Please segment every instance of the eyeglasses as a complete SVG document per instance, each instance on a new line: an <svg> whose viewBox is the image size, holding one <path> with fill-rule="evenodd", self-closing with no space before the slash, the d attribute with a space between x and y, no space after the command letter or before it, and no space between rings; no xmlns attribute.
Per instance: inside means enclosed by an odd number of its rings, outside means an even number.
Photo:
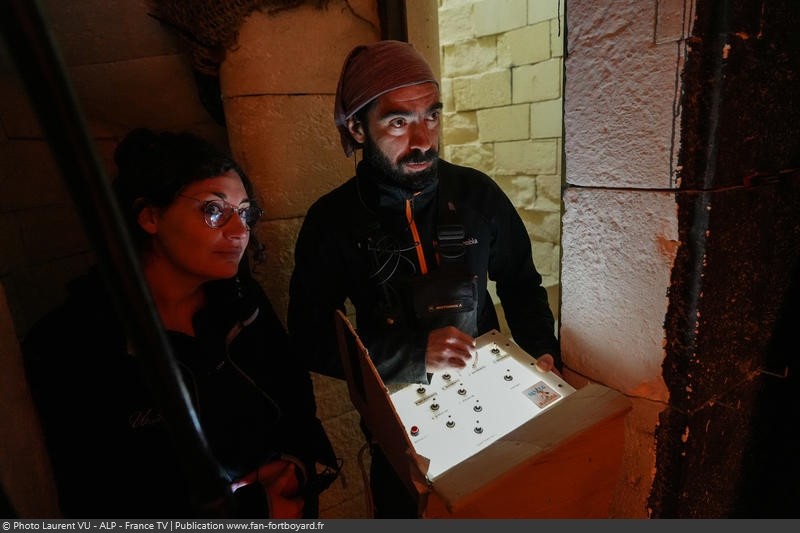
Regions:
<svg viewBox="0 0 800 533"><path fill-rule="evenodd" d="M229 221L235 212L246 225L251 229L261 217L264 211L254 203L243 207L237 207L221 199L211 200L202 200L184 195L177 195L185 198L193 200L202 204L201 209L206 224L212 228L221 228Z"/></svg>

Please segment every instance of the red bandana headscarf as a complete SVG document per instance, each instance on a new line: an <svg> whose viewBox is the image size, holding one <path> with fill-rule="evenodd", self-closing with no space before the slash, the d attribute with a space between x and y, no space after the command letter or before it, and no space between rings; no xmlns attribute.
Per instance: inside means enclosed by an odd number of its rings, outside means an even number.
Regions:
<svg viewBox="0 0 800 533"><path fill-rule="evenodd" d="M356 46L348 55L344 62L336 93L334 116L335 123L339 131L343 148L346 156L350 156L358 144L351 136L346 127L346 121L367 104L376 98L395 89L428 82L438 83L429 65L422 55L409 43L391 40L386 40L364 45Z"/></svg>

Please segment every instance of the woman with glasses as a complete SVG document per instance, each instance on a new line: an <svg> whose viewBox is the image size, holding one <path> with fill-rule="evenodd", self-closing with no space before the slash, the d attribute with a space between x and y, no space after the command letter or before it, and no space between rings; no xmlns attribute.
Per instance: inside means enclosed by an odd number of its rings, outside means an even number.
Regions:
<svg viewBox="0 0 800 533"><path fill-rule="evenodd" d="M316 518L319 492L329 485L340 466L318 418L310 375L291 352L286 333L261 287L249 274L248 260L263 260L263 249L251 231L261 216L250 181L234 160L207 142L190 134L137 129L127 134L114 154L118 172L113 188L139 255L143 274L210 450L232 486L235 517ZM133 517L151 518L196 516L198 509L169 432L149 392L151 385L141 378L134 349L96 268L70 284L68 300L37 323L24 339L23 348L31 389L39 411L64 517L96 518Z"/></svg>

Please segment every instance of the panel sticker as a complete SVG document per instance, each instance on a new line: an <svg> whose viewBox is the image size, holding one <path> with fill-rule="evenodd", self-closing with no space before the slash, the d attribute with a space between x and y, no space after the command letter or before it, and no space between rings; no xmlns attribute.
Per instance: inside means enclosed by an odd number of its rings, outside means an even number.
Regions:
<svg viewBox="0 0 800 533"><path fill-rule="evenodd" d="M541 409L561 398L561 395L543 381L540 381L535 384L524 391L524 394Z"/></svg>

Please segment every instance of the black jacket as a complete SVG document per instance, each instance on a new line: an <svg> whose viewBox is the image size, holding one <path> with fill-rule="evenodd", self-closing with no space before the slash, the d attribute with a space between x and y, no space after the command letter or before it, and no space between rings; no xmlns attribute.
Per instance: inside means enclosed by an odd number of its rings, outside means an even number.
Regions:
<svg viewBox="0 0 800 533"><path fill-rule="evenodd" d="M344 377L335 334L334 309L344 310L348 298L355 308L357 330L384 382L427 382L425 358L428 330L409 318L409 304L405 289L423 270L413 242L421 242L429 276L438 269L437 235L439 204L453 203L465 231L464 242L467 270L477 277L477 335L499 327L494 305L487 290L487 278L494 281L513 339L532 356L551 353L560 367L559 345L554 333L554 320L540 276L533 263L529 234L510 200L490 177L476 170L451 164L439 159L438 179L416 195L396 186L378 181L368 163L360 161L356 176L319 199L309 208L296 243L294 272L291 278L288 327L292 342L309 360L310 370L340 378ZM405 318L396 314L396 307L404 307ZM446 194L445 202L440 201L438 194Z"/></svg>
<svg viewBox="0 0 800 533"><path fill-rule="evenodd" d="M67 301L36 324L23 340L23 351L32 393L40 416L64 515L83 518L134 517L191 517L197 513L168 430L149 392L125 333L96 270L72 283ZM313 474L315 461L335 467L336 457L317 416L312 384L308 372L289 351L288 337L262 289L253 279L246 277L205 284L209 305L194 317L196 337L168 331L167 336L211 451L230 481L238 478L279 454L290 454L301 459Z"/></svg>

